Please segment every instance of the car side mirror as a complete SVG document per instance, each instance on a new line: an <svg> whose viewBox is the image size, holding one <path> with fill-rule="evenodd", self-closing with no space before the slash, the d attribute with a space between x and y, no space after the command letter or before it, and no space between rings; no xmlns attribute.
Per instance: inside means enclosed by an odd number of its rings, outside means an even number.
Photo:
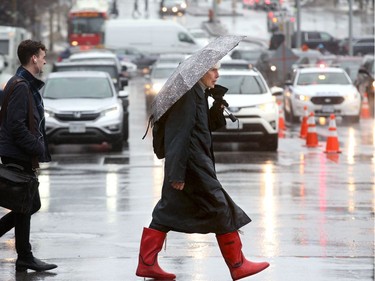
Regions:
<svg viewBox="0 0 375 281"><path fill-rule="evenodd" d="M128 70L127 66L126 65L122 65L121 68L122 71L125 72Z"/></svg>

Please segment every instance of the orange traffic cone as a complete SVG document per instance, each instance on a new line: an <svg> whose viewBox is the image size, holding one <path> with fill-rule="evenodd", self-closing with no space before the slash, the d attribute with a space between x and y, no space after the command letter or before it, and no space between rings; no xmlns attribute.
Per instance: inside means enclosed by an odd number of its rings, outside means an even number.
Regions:
<svg viewBox="0 0 375 281"><path fill-rule="evenodd" d="M306 140L306 146L309 147L317 147L318 145L318 137L316 129L315 118L314 114L315 113L311 112L308 119L308 126Z"/></svg>
<svg viewBox="0 0 375 281"><path fill-rule="evenodd" d="M279 116L278 122L279 124L279 137L283 138L285 135L284 131L286 128L284 115L283 106L282 102L278 102Z"/></svg>
<svg viewBox="0 0 375 281"><path fill-rule="evenodd" d="M339 143L337 133L336 123L334 114L331 114L330 116L329 129L329 135L327 139L325 153L341 153L341 151L339 149Z"/></svg>
<svg viewBox="0 0 375 281"><path fill-rule="evenodd" d="M368 99L368 95L366 91L363 95L363 98L361 108L361 118L364 119L369 119L371 117L370 112L369 104Z"/></svg>
<svg viewBox="0 0 375 281"><path fill-rule="evenodd" d="M307 125L308 117L308 113L307 106L304 106L304 114L301 125L300 130L300 138L306 138L307 134L308 124Z"/></svg>

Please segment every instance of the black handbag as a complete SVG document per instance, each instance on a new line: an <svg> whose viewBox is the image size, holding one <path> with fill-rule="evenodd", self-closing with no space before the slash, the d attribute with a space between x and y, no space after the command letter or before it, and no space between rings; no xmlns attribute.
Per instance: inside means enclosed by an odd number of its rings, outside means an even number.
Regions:
<svg viewBox="0 0 375 281"><path fill-rule="evenodd" d="M31 212L33 204L34 197L38 190L39 183L36 175L29 174L24 172L12 164L0 164L0 206L4 207L13 211L26 214Z"/></svg>
<svg viewBox="0 0 375 281"><path fill-rule="evenodd" d="M36 175L31 173L27 173L23 171L23 167L15 164L0 164L0 206L4 207L13 211L23 213L30 213L33 205L33 199L38 190L39 183ZM26 80L20 79L16 79L10 87L9 91L5 96L3 104L0 111L0 125L5 117L10 96L11 95L16 84ZM29 91L28 96L29 101L28 120L28 127L31 132L35 132L35 127L33 121L33 113L31 93ZM37 157L32 157L32 167L35 168L39 167Z"/></svg>

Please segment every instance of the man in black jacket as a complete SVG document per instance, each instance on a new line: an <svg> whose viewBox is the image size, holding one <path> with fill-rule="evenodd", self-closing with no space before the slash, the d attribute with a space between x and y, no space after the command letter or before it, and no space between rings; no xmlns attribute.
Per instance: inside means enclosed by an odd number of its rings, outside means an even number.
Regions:
<svg viewBox="0 0 375 281"><path fill-rule="evenodd" d="M45 64L46 48L41 42L26 40L20 43L17 52L21 65L17 70L16 74L9 80L4 90L6 95L10 95L6 109L6 114L3 114L0 126L0 155L2 163L7 164L15 164L22 167L23 171L30 174L35 174L39 162L49 162L51 159L46 141L44 111L43 103L41 95L39 91L45 84L36 77L42 73ZM30 214L19 213L12 211L7 214L0 219L0 237L15 227L15 245L18 257L16 263L16 271L26 271L28 268L36 271L43 271L53 269L57 267L56 265L43 262L33 256L29 239L30 237L30 225L31 215L38 211L41 206L39 194L38 192L34 198L32 210ZM32 108L34 120L33 121L35 130L31 132L29 127L29 108ZM32 105L28 106L31 100Z"/></svg>

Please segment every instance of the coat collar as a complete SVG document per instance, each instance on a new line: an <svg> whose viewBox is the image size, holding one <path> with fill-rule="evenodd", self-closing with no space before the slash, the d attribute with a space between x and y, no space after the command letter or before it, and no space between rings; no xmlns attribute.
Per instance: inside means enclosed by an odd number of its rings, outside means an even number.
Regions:
<svg viewBox="0 0 375 281"><path fill-rule="evenodd" d="M198 81L193 87L193 89L197 94L197 95L200 99L204 99L205 98L205 94L204 90L205 91L202 86Z"/></svg>
<svg viewBox="0 0 375 281"><path fill-rule="evenodd" d="M16 75L23 78L24 79L34 88L37 90L39 90L44 86L44 82L38 79L22 66L20 66L17 70Z"/></svg>

